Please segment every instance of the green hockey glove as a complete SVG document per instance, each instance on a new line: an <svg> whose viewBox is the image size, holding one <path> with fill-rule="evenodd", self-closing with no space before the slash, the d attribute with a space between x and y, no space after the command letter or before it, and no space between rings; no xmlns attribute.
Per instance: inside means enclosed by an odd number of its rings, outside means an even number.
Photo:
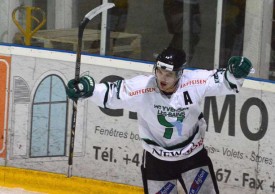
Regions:
<svg viewBox="0 0 275 194"><path fill-rule="evenodd" d="M227 68L229 72L233 74L235 78L246 78L250 72L252 68L252 64L251 64L250 60L245 57L239 56L233 56L229 59L228 63L228 67Z"/></svg>
<svg viewBox="0 0 275 194"><path fill-rule="evenodd" d="M93 95L94 87L95 87L95 83L93 78L87 75L80 78L79 81L77 81L74 79L70 80L67 85L66 90L66 92L69 98L73 100L77 100L80 98L85 98L89 97Z"/></svg>

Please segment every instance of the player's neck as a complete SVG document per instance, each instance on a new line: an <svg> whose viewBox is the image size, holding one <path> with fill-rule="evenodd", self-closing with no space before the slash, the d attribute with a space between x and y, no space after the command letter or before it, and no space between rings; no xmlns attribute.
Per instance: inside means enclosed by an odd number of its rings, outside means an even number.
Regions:
<svg viewBox="0 0 275 194"><path fill-rule="evenodd" d="M171 96L174 92L168 92L162 91L163 94L167 96Z"/></svg>
<svg viewBox="0 0 275 194"><path fill-rule="evenodd" d="M175 93L178 87L178 82L176 82L175 85L170 88L165 90L161 90L162 93L167 96L171 96L174 92Z"/></svg>

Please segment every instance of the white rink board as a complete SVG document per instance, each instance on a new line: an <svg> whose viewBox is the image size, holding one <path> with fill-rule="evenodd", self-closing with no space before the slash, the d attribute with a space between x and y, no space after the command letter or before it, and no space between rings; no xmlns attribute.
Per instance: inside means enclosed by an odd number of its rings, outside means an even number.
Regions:
<svg viewBox="0 0 275 194"><path fill-rule="evenodd" d="M232 96L213 98L207 98L202 107L209 124L208 130L205 141L206 146L213 161L222 194L243 193L253 193L262 194L275 192L275 154L274 150L275 128L275 104L274 97L275 93L274 84L249 80L245 80L245 86L237 96ZM78 120L75 146L76 150L73 169L73 175L133 185L142 186L140 170L142 152L141 145L138 139L137 124L134 113L124 110L109 111L105 112L90 102L83 101L78 104ZM13 77L21 77L28 85L32 99L39 82L49 75L55 74L61 77L65 83L74 76L75 57L73 54L34 50L11 47L3 49L4 46L0 46L0 54L12 55L11 87L13 91ZM99 57L83 56L81 72L93 76L98 83L107 77L111 79L118 76L126 79L139 74L150 74L152 65ZM62 173L67 174L67 157L51 158L28 158L28 150L21 152L22 158L13 156L6 163L11 166ZM14 117L14 105L11 95L10 114L10 123L11 128L16 125ZM29 117L27 122L31 121L31 108L23 110ZM68 125L70 129L71 102L69 108ZM21 134L12 134L23 138L25 132ZM14 146L11 141L9 148ZM29 128L27 134L31 133ZM31 127L30 123L26 125Z"/></svg>

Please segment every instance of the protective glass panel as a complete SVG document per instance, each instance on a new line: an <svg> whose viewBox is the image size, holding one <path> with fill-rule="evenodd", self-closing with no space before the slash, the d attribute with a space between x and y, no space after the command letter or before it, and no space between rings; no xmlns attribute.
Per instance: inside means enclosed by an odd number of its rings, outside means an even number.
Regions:
<svg viewBox="0 0 275 194"><path fill-rule="evenodd" d="M214 57L219 58L219 67L225 67L231 55L248 55L254 63L256 71L255 77L274 80L274 17L271 9L275 1L262 1L228 0L220 1L214 0L165 0L161 1L157 0L111 0L107 2L113 2L116 6L108 11L106 18L99 14L90 21L84 31L82 51L88 54L100 54L105 55L149 61L154 61L157 54L167 46L172 46L185 49L190 67L209 69L214 68ZM33 0L20 0L21 9L14 1L3 1L0 5L0 43L12 43L35 47L68 51L76 51L77 45L79 23L89 11L103 3L101 0L84 0L78 1L74 0L62 1L49 0L45 1ZM30 28L28 32L36 30L36 33L26 35L26 27ZM222 2L222 9L218 6L218 2ZM33 7L34 11L28 10L28 6ZM27 16L27 11L31 11L31 15ZM39 102L47 100L38 98ZM9 15L14 11L14 15ZM222 17L220 22L220 13Z"/></svg>
<svg viewBox="0 0 275 194"><path fill-rule="evenodd" d="M270 74L269 79L274 80L275 80L275 0L273 3L273 9L272 26L271 41L271 45L270 62Z"/></svg>
<svg viewBox="0 0 275 194"><path fill-rule="evenodd" d="M225 0L224 2L223 0L222 19L221 32L220 55L220 67L225 67L227 66L227 62L231 56L242 56L243 54L244 29L245 16L245 12L246 0Z"/></svg>
<svg viewBox="0 0 275 194"><path fill-rule="evenodd" d="M110 0L109 2L114 3L116 6L108 11L108 15L106 19L100 14L96 16L89 22L84 31L82 46L82 52L93 54L98 54L105 49L104 54L114 56L126 58L154 61L156 55L168 46L172 46L185 49L187 53L189 63L191 67L212 68L213 63L215 36L217 0L207 0L203 1L193 0L165 0L160 2L159 0L142 0L138 1L132 0ZM76 1L72 0L68 1L24 1L24 5L28 5L41 9L38 11L33 11L32 14L36 21L32 23L32 28L36 28L45 18L45 22L31 38L28 44L25 36L17 29L12 43L23 44L29 46L42 47L46 48L70 51L77 51L78 27L80 22L88 12L103 2L98 0L94 1L86 0ZM16 18L24 27L29 19L26 18L25 9L17 11ZM106 36L102 37L101 35L104 31L101 30L102 26L107 26ZM45 15L43 20L43 11Z"/></svg>

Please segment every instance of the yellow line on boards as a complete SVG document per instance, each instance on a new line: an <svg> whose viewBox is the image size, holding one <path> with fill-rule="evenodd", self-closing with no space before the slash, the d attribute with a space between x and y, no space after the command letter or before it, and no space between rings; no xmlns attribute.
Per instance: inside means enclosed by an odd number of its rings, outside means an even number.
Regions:
<svg viewBox="0 0 275 194"><path fill-rule="evenodd" d="M26 190L40 192L50 194L142 194L144 190L140 187L132 186L121 184L109 182L102 181L91 179L78 177L74 177L69 178L65 175L46 172L37 171L17 168L7 167L0 167L0 186L6 187L17 188L22 188Z"/></svg>

